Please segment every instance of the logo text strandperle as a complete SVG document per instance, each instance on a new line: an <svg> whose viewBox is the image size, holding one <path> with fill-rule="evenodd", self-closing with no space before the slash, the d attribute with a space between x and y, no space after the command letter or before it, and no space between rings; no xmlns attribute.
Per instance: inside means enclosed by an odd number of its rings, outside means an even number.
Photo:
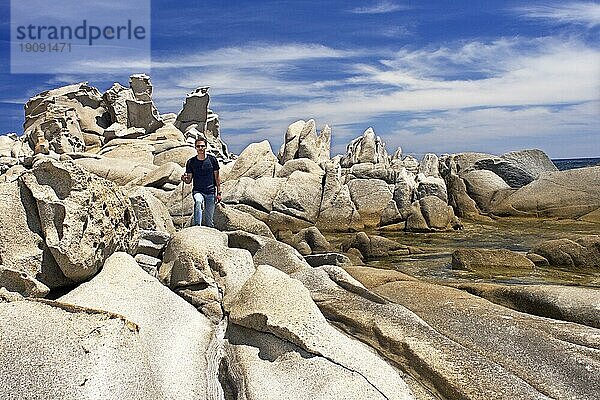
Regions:
<svg viewBox="0 0 600 400"><path fill-rule="evenodd" d="M128 20L126 25L120 25L114 26L110 25L106 25L102 27L95 25L88 25L88 21L84 19L81 25L74 27L67 25L56 26L52 25L43 26L30 24L26 26L22 25L16 28L17 33L16 40L73 40L71 39L87 40L89 46L93 45L93 42L100 39L112 40L114 39L119 40L123 39L132 40L142 40L146 39L146 28L140 25L134 26L132 20Z"/></svg>

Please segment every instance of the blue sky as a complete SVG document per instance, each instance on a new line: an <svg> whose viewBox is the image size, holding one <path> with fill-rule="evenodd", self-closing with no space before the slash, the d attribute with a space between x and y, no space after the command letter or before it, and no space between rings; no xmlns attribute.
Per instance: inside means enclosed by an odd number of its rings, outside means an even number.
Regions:
<svg viewBox="0 0 600 400"><path fill-rule="evenodd" d="M444 153L467 151L498 153L525 148L540 148L554 158L600 156L600 1L571 2L557 1L198 1L152 1L152 63L136 59L113 59L107 52L104 63L87 64L85 73L71 72L67 64L62 74L10 74L9 40L10 36L9 1L0 0L0 132L21 131L24 103L33 94L62 85L86 80L104 92L115 80L126 85L130 74L144 71L152 76L155 102L162 113L179 111L186 93L199 86L211 86L211 108L220 115L223 139L234 152L239 152L249 143L268 139L277 152L287 126L298 119L314 118L320 128L326 123L333 128L333 153L344 153L346 144L370 126L382 137L390 154L400 145L405 154Z"/></svg>

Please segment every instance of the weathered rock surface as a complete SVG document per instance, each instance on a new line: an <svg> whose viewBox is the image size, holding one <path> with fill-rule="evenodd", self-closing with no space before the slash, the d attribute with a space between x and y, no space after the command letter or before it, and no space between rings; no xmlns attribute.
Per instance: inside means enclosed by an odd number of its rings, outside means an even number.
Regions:
<svg viewBox="0 0 600 400"><path fill-rule="evenodd" d="M536 254L545 258L551 266L574 268L584 268L592 270L600 269L600 236L587 236L574 241L567 239L558 239L545 241L535 246L531 249L530 253Z"/></svg>
<svg viewBox="0 0 600 400"><path fill-rule="evenodd" d="M492 171L507 183L511 188L519 188L532 182L544 173L557 171L556 167L545 153L540 150L524 150L507 153L499 157L478 160L474 163L474 167L478 169L484 169Z"/></svg>
<svg viewBox="0 0 600 400"><path fill-rule="evenodd" d="M350 258L342 254L330 252L328 253L313 254L304 256L305 260L313 267L317 267L326 265L343 266L348 266L353 264Z"/></svg>
<svg viewBox="0 0 600 400"><path fill-rule="evenodd" d="M208 85L203 87L199 87L187 95L182 108L173 124L177 128L184 133L186 139L192 141L199 137L204 137L207 141L208 146L207 152L214 155L221 161L231 161L231 156L228 151L227 146L222 140L220 136L220 129L218 115L212 112L208 107L210 97L208 93L209 89Z"/></svg>
<svg viewBox="0 0 600 400"><path fill-rule="evenodd" d="M177 186L181 181L181 177L186 170L178 164L172 162L168 162L163 164L132 183L138 186L148 186L160 188L169 183Z"/></svg>
<svg viewBox="0 0 600 400"><path fill-rule="evenodd" d="M385 144L378 135L377 137L372 128L368 128L363 134L363 135L353 140L347 147L347 152L340 162L343 167L350 167L355 164L362 163L368 163L388 165L389 163L389 157L385 148Z"/></svg>
<svg viewBox="0 0 600 400"><path fill-rule="evenodd" d="M170 240L173 235L165 231L145 230L141 229L140 232L138 245L135 251L136 255L139 254L143 254L157 258L161 256L164 249Z"/></svg>
<svg viewBox="0 0 600 400"><path fill-rule="evenodd" d="M362 163L352 165L349 169L349 174L356 178L369 179L377 179L382 180L389 184L393 184L396 182L398 171L395 170L386 165L380 164Z"/></svg>
<svg viewBox="0 0 600 400"><path fill-rule="evenodd" d="M402 216L402 219L406 219L410 213L411 205L415 200L417 184L416 185L415 177L408 172L404 167L397 173L394 185L393 195L393 199L399 212Z"/></svg>
<svg viewBox="0 0 600 400"><path fill-rule="evenodd" d="M403 280L411 281L415 281L418 279L395 270L387 270L363 266L343 266L344 270L350 274L354 278L367 288L369 289L383 285L387 283Z"/></svg>
<svg viewBox="0 0 600 400"><path fill-rule="evenodd" d="M158 392L162 398L208 398L216 394L211 392L217 387L217 365L211 365L209 350L215 334L216 327L205 317L141 269L130 255L115 252L106 262L100 273L90 281L85 283L57 300L60 302L121 315L136 326L135 334L140 352L129 355L139 357L148 370L140 372L142 377L152 378L151 385L157 387L157 391L147 398L156 397ZM100 375L90 374L89 380L103 381L105 372ZM127 373L119 367L120 373Z"/></svg>
<svg viewBox="0 0 600 400"><path fill-rule="evenodd" d="M494 303L525 313L564 321L568 321L600 329L600 289L570 286L546 285L506 285L475 283L465 283L457 285L458 288L480 297L484 298Z"/></svg>
<svg viewBox="0 0 600 400"><path fill-rule="evenodd" d="M340 164L333 161L324 164L325 173L322 196L319 215L315 225L322 231L347 231L356 230L364 228L364 224L360 221L360 216L352 200L348 186L342 183Z"/></svg>
<svg viewBox="0 0 600 400"><path fill-rule="evenodd" d="M289 362L302 360L300 354L293 356L294 346L316 359L312 363L325 364L325 372L333 373L333 378L339 380L345 374L353 384L345 387L339 387L324 391L325 398L335 398L339 396L346 398L410 399L414 397L398 373L370 349L358 342L344 335L329 325L312 300L309 292L300 282L268 265L258 267L255 273L245 284L231 308L230 321L255 331L271 334L286 344ZM286 386L290 378L282 379L285 375L275 380L276 387L295 397L308 398L317 394L311 386ZM291 388L300 393L292 395ZM290 313L289 309L294 309L295 313ZM263 378L256 383L264 383ZM272 371L270 376L277 377ZM302 363L300 368L307 368Z"/></svg>
<svg viewBox="0 0 600 400"><path fill-rule="evenodd" d="M306 228L301 230L293 236L293 241L296 245L301 246L305 244L311 254L324 253L332 250L332 246L317 228L313 226L313 227ZM309 255L307 254L303 254L304 256Z"/></svg>
<svg viewBox="0 0 600 400"><path fill-rule="evenodd" d="M128 125L127 120L128 116L127 109L127 100L135 100L135 96L133 92L130 88L127 88L118 83L114 83L112 87L107 90L103 95L103 99L107 105L107 108L110 115L111 122L120 124L125 127Z"/></svg>
<svg viewBox="0 0 600 400"><path fill-rule="evenodd" d="M16 301L8 303L0 303L0 383L0 397L13 400L24 399L60 398L79 399L108 398L152 398L163 391L155 377L154 369L148 358L149 354L156 353L155 348L150 348L151 343L142 342L137 324L123 317L109 312L72 306L56 302L43 303L32 301ZM164 315L170 317L171 312Z"/></svg>
<svg viewBox="0 0 600 400"><path fill-rule="evenodd" d="M354 179L347 183L352 201L355 205L363 223L367 226L376 226L380 223L381 214L393 197L393 195L387 183L384 181L376 179Z"/></svg>
<svg viewBox="0 0 600 400"><path fill-rule="evenodd" d="M415 195L416 199L420 199L424 198L428 196L436 196L445 203L449 202L448 201L447 189L444 180L438 176L426 176L422 173L418 173L416 180L416 184Z"/></svg>
<svg viewBox="0 0 600 400"><path fill-rule="evenodd" d="M473 271L492 271L496 272L508 269L532 269L535 267L534 263L522 254L516 253L506 249L458 249L453 252L452 257L452 269L463 269Z"/></svg>
<svg viewBox="0 0 600 400"><path fill-rule="evenodd" d="M291 246L273 239L241 231L227 232L228 238L228 245L233 248L239 248L247 250L252 254L252 258L255 266L264 265L269 265L289 274L302 270L311 268L311 266L307 263L299 252Z"/></svg>
<svg viewBox="0 0 600 400"><path fill-rule="evenodd" d="M252 207L258 210L270 213L273 209L273 203L287 181L285 178L275 178L263 177L255 179L243 177L238 180L229 180L222 185L223 197L223 202L229 204L244 204Z"/></svg>
<svg viewBox="0 0 600 400"><path fill-rule="evenodd" d="M182 145L180 146L171 148L157 153L154 157L153 163L160 166L167 163L172 162L176 163L185 168L187 161L191 158L197 154L193 146L189 145Z"/></svg>
<svg viewBox="0 0 600 400"><path fill-rule="evenodd" d="M45 285L22 271L9 268L0 265L0 286L12 292L18 293L26 297L44 297L49 293L50 289Z"/></svg>
<svg viewBox="0 0 600 400"><path fill-rule="evenodd" d="M193 91L187 95L182 109L177 116L175 126L183 132L185 132L190 125L195 124L203 128L205 126L207 119L207 112L209 100L208 87L200 87Z"/></svg>
<svg viewBox="0 0 600 400"><path fill-rule="evenodd" d="M410 214L407 219L406 224L406 231L418 232L441 231L460 228L460 223L455 216L452 208L436 196L427 196L413 203Z"/></svg>
<svg viewBox="0 0 600 400"><path fill-rule="evenodd" d="M495 378L489 381L476 393L469 393L467 397L498 398L511 397L515 390L523 391L522 395L527 398L556 397L593 398L598 396L600 379L600 361L598 357L600 342L596 329L570 323L532 316L513 311L452 288L437 286L422 282L408 282L399 281L374 288L374 292L389 300L408 308L420 317L430 326L449 340L461 346L466 350L484 358L480 364L473 357L464 365L470 368L478 365L480 371L476 376L469 374L470 382L460 389L465 391L482 379L490 379L486 372L493 368L498 370ZM513 385L502 390L503 386L512 381ZM539 375L540 367L545 373Z"/></svg>
<svg viewBox="0 0 600 400"><path fill-rule="evenodd" d="M36 200L21 179L17 177L13 182L0 183L0 225L0 263L5 268L21 272L26 276L20 278L9 287L8 283L4 278L0 279L0 285L23 294L29 293L30 289L26 289L33 283L33 287L40 285L50 288L55 288L72 284L71 280L65 277L55 260L46 242L37 208ZM19 289L15 286L20 280ZM47 289L42 291L47 293Z"/></svg>
<svg viewBox="0 0 600 400"><path fill-rule="evenodd" d="M144 230L164 232L170 234L175 233L175 228L167 207L146 188L138 187L127 193L138 222L139 229Z"/></svg>
<svg viewBox="0 0 600 400"><path fill-rule="evenodd" d="M116 158L110 159L102 157L86 157L73 160L73 162L82 167L89 172L120 185L124 185L131 182L142 178L158 167L151 164Z"/></svg>
<svg viewBox="0 0 600 400"><path fill-rule="evenodd" d="M423 158L419 164L419 168L418 172L423 175L427 177L427 176L440 177L439 166L438 168L439 163L439 159L436 154L431 153L427 153L429 154L425 154Z"/></svg>
<svg viewBox="0 0 600 400"><path fill-rule="evenodd" d="M470 198L474 200L480 210L485 211L489 210L493 199L497 192L503 191L509 194L511 190L509 185L501 178L493 172L488 170L474 170L463 175L463 179L466 186L467 192Z"/></svg>
<svg viewBox="0 0 600 400"><path fill-rule="evenodd" d="M322 174L308 173L300 171L294 171L281 186L273 201L273 210L312 223L316 222L319 212L322 193Z"/></svg>
<svg viewBox="0 0 600 400"><path fill-rule="evenodd" d="M143 164L153 164L154 159L154 155L153 153L155 149L151 144L140 140L120 139L123 141L113 140L108 143L100 150L99 155L113 159L123 159Z"/></svg>
<svg viewBox="0 0 600 400"><path fill-rule="evenodd" d="M411 311L401 305L383 300L375 301L357 293L346 290L336 285L323 285L323 279L313 281L302 279L303 283L310 289L311 295L327 319L334 322L341 328L371 345L387 358L403 369L419 377L419 383L415 383L415 388L420 388L424 385L442 397L449 398L482 399L503 399L509 396L520 396L533 399L545 398L542 394L516 375L476 352L471 350L440 333ZM383 286L403 284L398 281ZM438 300L436 307L440 308Z"/></svg>
<svg viewBox="0 0 600 400"><path fill-rule="evenodd" d="M37 144L42 144L47 150L51 150L59 154L69 152L86 150L83 132L102 135L105 128L110 124L107 111L103 104L101 95L99 91L83 82L78 84L70 85L43 92L31 98L25 106L25 113L24 134L32 148L36 148Z"/></svg>
<svg viewBox="0 0 600 400"><path fill-rule="evenodd" d="M265 140L258 143L253 143L246 147L235 161L231 170L227 176L227 180L234 180L239 179L244 176L254 179L262 177L275 177L275 164L278 164L277 157L273 154L269 141Z"/></svg>
<svg viewBox="0 0 600 400"><path fill-rule="evenodd" d="M234 209L234 208L221 205L217 205L215 210L214 219L215 228L221 231L231 231L240 230L274 239L276 239L267 225L250 214Z"/></svg>
<svg viewBox="0 0 600 400"><path fill-rule="evenodd" d="M23 175L22 180L35 199L40 219L40 224L46 244L64 275L75 281L82 281L94 275L100 268L107 257L116 251L133 251L137 245L138 231L135 213L128 198L123 191L110 182L87 173L84 169L70 162L62 163L49 159L40 161L35 164L31 173Z"/></svg>
<svg viewBox="0 0 600 400"><path fill-rule="evenodd" d="M24 300L24 297L20 294L16 292L9 291L5 288L4 287L0 287L0 303L5 303Z"/></svg>
<svg viewBox="0 0 600 400"><path fill-rule="evenodd" d="M491 212L497 215L504 216L551 217L577 219L597 211L600 207L600 167L582 168L548 173L543 175L536 180L491 204Z"/></svg>
<svg viewBox="0 0 600 400"><path fill-rule="evenodd" d="M364 258L383 257L397 255L405 255L409 254L409 250L407 246L381 236L375 235L370 235L370 236L363 232L359 232L349 239L342 243L342 248L345 253L352 248L358 249Z"/></svg>
<svg viewBox="0 0 600 400"><path fill-rule="evenodd" d="M286 178L296 171L299 171L322 176L324 172L317 163L310 159L306 158L296 158L298 159L289 160L277 171L275 176L283 178Z"/></svg>
<svg viewBox="0 0 600 400"><path fill-rule="evenodd" d="M228 235L211 228L195 226L180 231L174 235L165 250L162 264L159 271L159 279L166 285L181 295L214 321L219 321L223 318L221 306L226 307L254 271L254 264L250 252L239 248L228 248Z"/></svg>

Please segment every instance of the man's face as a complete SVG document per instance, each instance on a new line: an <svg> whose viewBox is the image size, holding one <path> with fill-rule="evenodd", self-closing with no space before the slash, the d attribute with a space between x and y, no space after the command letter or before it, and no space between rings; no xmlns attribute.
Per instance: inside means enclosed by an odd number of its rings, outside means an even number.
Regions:
<svg viewBox="0 0 600 400"><path fill-rule="evenodd" d="M195 145L196 150L198 154L203 153L206 151L206 143L204 142L197 142Z"/></svg>

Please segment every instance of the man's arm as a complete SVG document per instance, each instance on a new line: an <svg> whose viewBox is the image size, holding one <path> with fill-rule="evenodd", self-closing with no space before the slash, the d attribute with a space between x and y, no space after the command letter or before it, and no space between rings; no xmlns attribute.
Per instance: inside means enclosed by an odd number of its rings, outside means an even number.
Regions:
<svg viewBox="0 0 600 400"><path fill-rule="evenodd" d="M219 170L214 170L214 177L216 189L216 203L220 202L222 197L221 187L221 183L220 179Z"/></svg>
<svg viewBox="0 0 600 400"><path fill-rule="evenodd" d="M192 175L190 162L188 159L188 161L186 164L186 171L181 177L181 179L184 183L189 184L191 183L192 179Z"/></svg>

